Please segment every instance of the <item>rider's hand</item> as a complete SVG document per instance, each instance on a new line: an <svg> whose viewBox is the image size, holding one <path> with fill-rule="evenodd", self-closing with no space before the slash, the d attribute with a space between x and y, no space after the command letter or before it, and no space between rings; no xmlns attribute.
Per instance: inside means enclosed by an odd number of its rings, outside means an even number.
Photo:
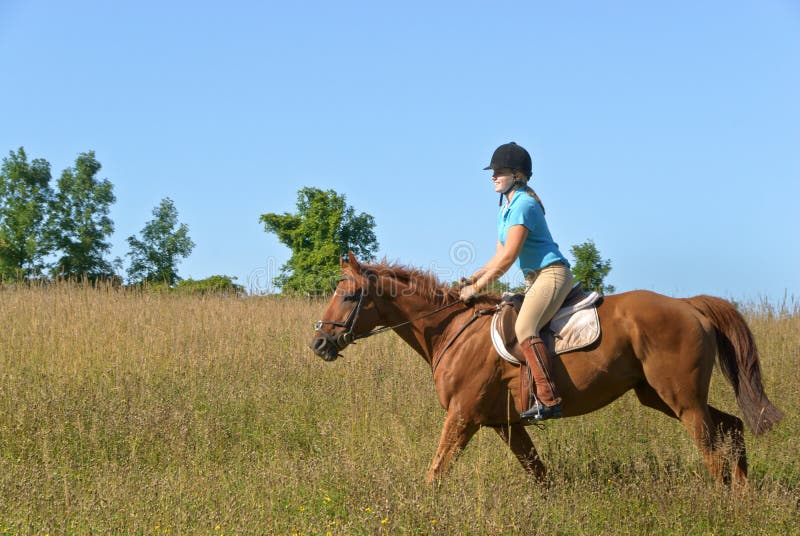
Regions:
<svg viewBox="0 0 800 536"><path fill-rule="evenodd" d="M460 292L460 298L464 303L469 304L476 298L477 292L474 285L470 284L462 288Z"/></svg>
<svg viewBox="0 0 800 536"><path fill-rule="evenodd" d="M474 284L474 281L470 278L465 277L461 277L458 281L457 287L459 290L462 289L467 286L470 285Z"/></svg>

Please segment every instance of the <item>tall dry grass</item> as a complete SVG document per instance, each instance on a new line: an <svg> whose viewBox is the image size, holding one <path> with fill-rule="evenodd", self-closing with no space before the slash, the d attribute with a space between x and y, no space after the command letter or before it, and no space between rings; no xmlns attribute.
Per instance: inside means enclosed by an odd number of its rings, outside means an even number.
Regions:
<svg viewBox="0 0 800 536"><path fill-rule="evenodd" d="M800 366L800 312L797 306L750 305L747 316L759 344L767 392L788 416L772 433L758 438L747 435L751 487L741 498L709 480L697 452L680 424L642 406L630 395L593 415L549 423L542 429L529 429L552 476L547 491L523 474L514 458L493 431L480 430L442 485L427 487L422 480L437 443L444 414L435 399L429 368L392 333L357 344L338 362L324 364L305 347L324 303L282 298L221 298L149 294L65 286L0 291L0 534L383 534L514 534L796 534L800 515ZM719 408L738 414L732 390L716 372L710 399Z"/></svg>

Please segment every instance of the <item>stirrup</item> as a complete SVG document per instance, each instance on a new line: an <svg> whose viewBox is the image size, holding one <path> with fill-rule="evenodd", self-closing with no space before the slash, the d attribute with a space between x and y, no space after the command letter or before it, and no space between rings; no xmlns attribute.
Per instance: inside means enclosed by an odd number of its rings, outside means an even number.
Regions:
<svg viewBox="0 0 800 536"><path fill-rule="evenodd" d="M559 418L563 417L562 412L561 404L556 404L552 406L547 406L536 400L533 406L526 411L520 414L520 419L525 420L532 418L539 421L543 420Z"/></svg>

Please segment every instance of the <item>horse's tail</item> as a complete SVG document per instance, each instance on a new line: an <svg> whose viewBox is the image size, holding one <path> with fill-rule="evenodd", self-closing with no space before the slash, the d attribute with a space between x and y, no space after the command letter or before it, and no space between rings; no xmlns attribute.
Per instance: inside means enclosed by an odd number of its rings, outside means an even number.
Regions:
<svg viewBox="0 0 800 536"><path fill-rule="evenodd" d="M698 310L711 321L716 329L716 335L718 350L718 363L723 373L733 387L737 402L743 414L744 420L756 436L768 431L783 418L783 412L771 403L764 391L758 352L753 335L742 316L730 302L716 297L702 295L683 299Z"/></svg>

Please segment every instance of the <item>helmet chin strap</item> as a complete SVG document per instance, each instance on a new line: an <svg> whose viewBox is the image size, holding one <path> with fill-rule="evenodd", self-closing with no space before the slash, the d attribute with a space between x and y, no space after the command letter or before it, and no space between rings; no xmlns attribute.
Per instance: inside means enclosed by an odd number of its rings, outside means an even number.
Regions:
<svg viewBox="0 0 800 536"><path fill-rule="evenodd" d="M520 184L521 184L518 180L514 179L516 180L505 190L506 191L500 192L500 196L498 206L501 206L503 197L504 196L510 192L514 187Z"/></svg>

